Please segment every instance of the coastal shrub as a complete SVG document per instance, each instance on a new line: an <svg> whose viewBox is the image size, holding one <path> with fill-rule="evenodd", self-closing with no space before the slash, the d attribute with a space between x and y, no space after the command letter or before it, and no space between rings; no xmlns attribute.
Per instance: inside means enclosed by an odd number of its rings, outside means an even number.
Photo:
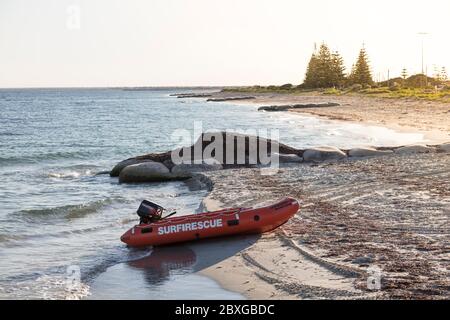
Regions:
<svg viewBox="0 0 450 320"><path fill-rule="evenodd" d="M284 84L280 86L280 89L285 90L291 90L293 87L293 85L289 83L285 84Z"/></svg>
<svg viewBox="0 0 450 320"><path fill-rule="evenodd" d="M362 90L363 88L364 87L360 84L354 84L352 85L347 89L352 92L357 92Z"/></svg>
<svg viewBox="0 0 450 320"><path fill-rule="evenodd" d="M342 92L338 89L334 88L328 88L330 89L326 89L323 93L323 94L328 95L340 95L341 93Z"/></svg>
<svg viewBox="0 0 450 320"><path fill-rule="evenodd" d="M397 82L393 82L391 85L390 83L389 90L394 91L396 91L400 89L401 87L401 85Z"/></svg>
<svg viewBox="0 0 450 320"><path fill-rule="evenodd" d="M386 87L381 87L379 88L373 88L361 90L360 93L369 94L387 94L391 93L390 89Z"/></svg>

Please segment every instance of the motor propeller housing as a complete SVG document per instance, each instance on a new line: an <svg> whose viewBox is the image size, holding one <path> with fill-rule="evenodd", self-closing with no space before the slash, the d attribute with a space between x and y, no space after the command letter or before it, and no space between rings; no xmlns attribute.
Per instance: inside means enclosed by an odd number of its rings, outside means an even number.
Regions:
<svg viewBox="0 0 450 320"><path fill-rule="evenodd" d="M140 218L140 223L149 223L157 221L161 219L163 214L164 208L152 202L147 200L143 200L140 205L137 211L137 213Z"/></svg>

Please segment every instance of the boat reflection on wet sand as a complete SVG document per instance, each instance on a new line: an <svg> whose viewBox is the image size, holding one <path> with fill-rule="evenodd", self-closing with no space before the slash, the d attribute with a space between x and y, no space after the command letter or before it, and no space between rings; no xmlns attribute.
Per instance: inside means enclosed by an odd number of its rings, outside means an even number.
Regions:
<svg viewBox="0 0 450 320"><path fill-rule="evenodd" d="M144 270L144 275L147 282L152 285L160 283L169 279L171 271L178 270L187 272L191 271L192 267L196 262L196 254L189 248L185 246L166 246L164 247L156 247L152 250L151 254L141 259L128 262L128 265L134 268Z"/></svg>
<svg viewBox="0 0 450 320"><path fill-rule="evenodd" d="M246 299L241 294L224 289L215 281L206 276L203 271L245 250L256 243L262 236L258 235L243 235L231 237L205 239L201 241L196 241L185 244L178 244L155 247L151 248L151 253L142 258L115 265L99 276L90 286L90 295L87 299Z"/></svg>

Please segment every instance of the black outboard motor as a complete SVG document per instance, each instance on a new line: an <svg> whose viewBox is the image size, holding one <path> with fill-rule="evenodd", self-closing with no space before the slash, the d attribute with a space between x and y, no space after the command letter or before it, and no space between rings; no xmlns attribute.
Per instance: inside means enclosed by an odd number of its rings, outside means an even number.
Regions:
<svg viewBox="0 0 450 320"><path fill-rule="evenodd" d="M155 222L161 219L163 214L164 208L154 203L147 200L143 200L140 205L137 211L137 213L140 218L140 224L147 224Z"/></svg>

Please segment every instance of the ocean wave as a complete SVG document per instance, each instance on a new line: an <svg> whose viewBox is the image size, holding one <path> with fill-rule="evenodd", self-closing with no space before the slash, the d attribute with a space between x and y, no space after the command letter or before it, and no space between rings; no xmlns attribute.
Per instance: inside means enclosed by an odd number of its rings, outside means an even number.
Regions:
<svg viewBox="0 0 450 320"><path fill-rule="evenodd" d="M12 234L0 234L0 244L4 243L8 243L9 242L22 240L24 237L22 235Z"/></svg>
<svg viewBox="0 0 450 320"><path fill-rule="evenodd" d="M114 203L120 202L124 202L125 199L121 197L116 197L114 198L108 198L101 200L94 201L82 204L74 205L68 205L56 207L40 209L21 210L15 213L17 214L27 221L32 222L38 220L60 218L70 219L69 220L81 218L94 213Z"/></svg>
<svg viewBox="0 0 450 320"><path fill-rule="evenodd" d="M73 235L81 235L95 232L103 229L106 227L114 227L116 224L109 224L103 225L93 227L70 230L67 230L56 232L25 235L23 234L19 235L5 234L0 234L0 245L4 244L8 246L12 245L17 246L26 245L25 242L30 240L43 239L51 237L69 237Z"/></svg>
<svg viewBox="0 0 450 320"><path fill-rule="evenodd" d="M0 234L0 246L5 247L14 247L27 246L27 241L32 241L51 237L55 238L67 238L73 236L80 236L86 234L94 233L100 230L104 230L105 228L109 228L120 227L137 221L136 217L130 218L117 219L111 222L91 227L81 228L54 232L30 234L15 234L11 233L5 234Z"/></svg>
<svg viewBox="0 0 450 320"><path fill-rule="evenodd" d="M59 274L45 274L36 276L31 279L23 280L18 282L4 281L4 283L0 283L1 287L0 296L1 299L11 298L22 299L33 299L56 300L79 300L89 295L90 286L82 281L75 283L71 286L68 286L68 279L66 273L61 273Z"/></svg>
<svg viewBox="0 0 450 320"><path fill-rule="evenodd" d="M49 178L60 179L73 179L83 177L87 177L99 175L104 174L109 174L110 170L100 170L102 167L96 165L86 164L81 164L77 165L74 165L63 167L52 168L50 172L45 172L45 176Z"/></svg>
<svg viewBox="0 0 450 320"><path fill-rule="evenodd" d="M63 179L68 179L79 178L85 176L92 176L96 174L91 171L93 170L87 169L89 170L81 171L74 171L52 172L48 173L48 177L50 178Z"/></svg>
<svg viewBox="0 0 450 320"><path fill-rule="evenodd" d="M0 136L21 136L25 134L20 133L8 132L0 132Z"/></svg>
<svg viewBox="0 0 450 320"><path fill-rule="evenodd" d="M82 151L54 152L44 153L33 155L28 154L28 155L15 156L5 157L0 157L0 164L3 165L26 164L32 163L36 163L44 161L49 161L67 159L86 159L91 157L95 152L83 150L85 151Z"/></svg>

